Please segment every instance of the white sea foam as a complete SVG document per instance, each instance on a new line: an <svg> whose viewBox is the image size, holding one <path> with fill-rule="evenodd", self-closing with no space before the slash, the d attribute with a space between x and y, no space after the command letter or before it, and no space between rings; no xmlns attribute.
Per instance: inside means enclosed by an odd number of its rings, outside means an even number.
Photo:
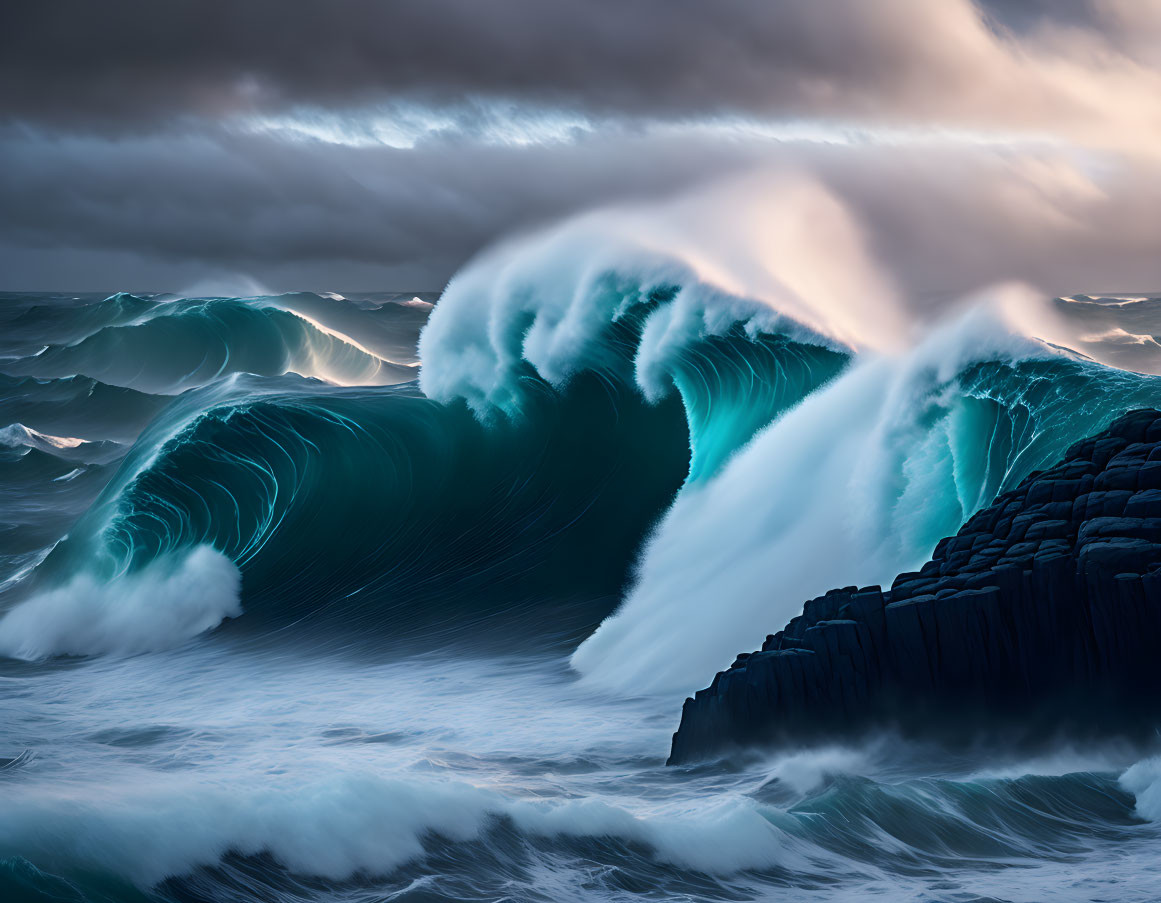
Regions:
<svg viewBox="0 0 1161 903"><path fill-rule="evenodd" d="M214 865L229 850L249 855L267 851L297 872L339 879L361 872L381 874L422 853L421 835L431 830L458 841L477 836L493 797L462 784L422 785L364 775L347 775L295 786L271 782L257 789L175 780L164 785L85 787L80 794L16 795L0 813L0 849L33 856L37 861L111 871L147 888L168 876L184 874L199 865Z"/></svg>
<svg viewBox="0 0 1161 903"><path fill-rule="evenodd" d="M643 550L634 586L621 609L578 648L572 664L592 681L628 692L657 691L689 692L702 685L740 650L753 647L763 629L773 632L800 611L803 601L838 585L889 583L896 574L921 565L937 538L950 534L985 500L980 483L964 476L962 426L951 381L970 362L1059 354L1043 344L1012 335L998 313L1000 302L975 310L933 333L906 355L869 355L757 435L709 482L685 487ZM931 418L936 402L953 411L951 416Z"/></svg>
<svg viewBox="0 0 1161 903"><path fill-rule="evenodd" d="M660 861L717 875L787 863L786 840L751 802L740 799L712 800L705 804L687 803L678 812L642 816L600 799L515 801L495 791L456 782L390 779L356 771L311 782L266 780L246 788L176 779L164 784L84 786L49 795L15 791L0 812L0 856L22 855L46 866L110 871L145 887L200 866L214 866L228 851L249 855L269 853L294 872L338 880L361 874L381 875L424 854L424 840L432 833L457 842L476 840L498 816L512 819L520 831L533 836L607 837L648 846Z"/></svg>
<svg viewBox="0 0 1161 903"><path fill-rule="evenodd" d="M58 765L70 778L44 774L7 789L0 813L0 858L20 855L50 870L112 873L147 887L166 877L217 864L226 853L268 853L294 872L333 879L384 874L424 854L433 833L458 843L478 840L502 819L534 842L562 838L604 839L641 846L654 861L719 875L798 862L797 842L769 819L773 811L747 797L748 776L729 789L665 770L660 755L670 726L644 704L594 696L577 685L555 659L481 661L459 656L387 663L278 654L272 649L231 652L221 644L162 655L92 660L83 670L56 670L32 689L34 702L60 698L72 716L66 721L48 704L35 709L36 728L60 753ZM30 702L0 699L0 718Z"/></svg>
<svg viewBox="0 0 1161 903"><path fill-rule="evenodd" d="M932 823L940 846L930 874L911 888L915 899L930 897L930 882L947 879L987 885L995 857L978 869L940 871L938 863L977 846L980 829L1011 863L1027 848L1027 819L996 822L1029 802L994 786L985 795L994 802L978 826L939 782L911 781L944 765L928 751L886 739L860 747L804 750L739 764L738 769L673 769L660 764L672 722L671 702L604 696L573 680L554 658L424 656L380 662L373 656L324 655L297 645L216 643L150 656L93 659L80 668L48 668L19 695L0 696L0 718L14 725L13 739L31 738L52 760L6 784L0 815L0 858L20 856L60 876L113 875L147 888L161 879L219 865L227 853L268 854L294 874L365 881L383 896L410 880L394 869L411 862L421 880L493 878L476 863L512 863L510 896L557 890L540 871L552 870L561 891L553 899L579 899L577 885L592 880L585 898L619 899L613 888L664 873L681 888L698 885L771 894L785 875L819 891L820 899L866 899L874 888L891 900L906 880L889 863L902 861L907 875L928 852L914 834ZM1046 877L1014 870L1035 891ZM932 821L907 825L918 804ZM1008 888L1005 899L1043 899ZM898 783L881 783L885 767ZM249 875L271 874L260 864ZM874 862L856 851L865 844ZM421 864L435 850L438 861Z"/></svg>
<svg viewBox="0 0 1161 903"><path fill-rule="evenodd" d="M1127 769L1120 778L1121 785L1136 797L1136 811L1143 818L1156 822L1161 822L1161 757L1153 757L1136 763Z"/></svg>
<svg viewBox="0 0 1161 903"><path fill-rule="evenodd" d="M22 659L40 659L55 655L130 654L173 647L217 626L223 619L240 615L240 573L228 558L208 546L199 546L182 556L171 555L160 558L139 571L106 580L82 571L62 586L43 591L23 601L0 619L0 654Z"/></svg>
<svg viewBox="0 0 1161 903"><path fill-rule="evenodd" d="M822 747L813 749L795 751L777 756L766 764L770 778L776 780L797 794L803 796L816 790L833 776L865 773L870 767L873 752L867 749L857 750L840 747Z"/></svg>

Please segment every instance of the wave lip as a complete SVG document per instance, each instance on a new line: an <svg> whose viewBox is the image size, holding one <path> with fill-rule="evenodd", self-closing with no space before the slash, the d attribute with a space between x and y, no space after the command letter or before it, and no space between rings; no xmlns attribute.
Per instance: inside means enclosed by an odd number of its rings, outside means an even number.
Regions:
<svg viewBox="0 0 1161 903"><path fill-rule="evenodd" d="M892 347L904 331L892 287L871 262L857 223L834 197L816 183L782 177L761 200L748 183L725 183L668 204L610 209L574 218L538 235L496 247L477 258L453 278L421 334L421 390L440 401L463 399L485 418L497 412L518 415L530 376L561 390L579 372L596 372L633 385L651 401L676 390L687 404L693 460L690 483L709 476L758 429L839 372L855 347ZM712 213L729 208L728 223Z"/></svg>
<svg viewBox="0 0 1161 903"><path fill-rule="evenodd" d="M55 460L83 464L105 464L124 456L126 449L120 443L109 440L88 440L80 438L54 435L37 430L20 423L14 423L0 429L0 448L9 449L9 456L42 455Z"/></svg>
<svg viewBox="0 0 1161 903"><path fill-rule="evenodd" d="M1122 774L1119 783L1136 797L1136 812L1144 818L1154 822L1161 822L1161 757L1154 757L1134 764Z"/></svg>

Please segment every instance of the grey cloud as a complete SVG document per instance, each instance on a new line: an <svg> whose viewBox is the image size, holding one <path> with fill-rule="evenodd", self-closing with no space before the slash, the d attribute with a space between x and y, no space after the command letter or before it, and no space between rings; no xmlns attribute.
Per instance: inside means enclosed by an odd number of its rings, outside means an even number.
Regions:
<svg viewBox="0 0 1161 903"><path fill-rule="evenodd" d="M1054 292L1157 289L1161 284L1161 166L1147 159L1094 168L1092 158L1041 150L796 145L757 140L726 142L686 135L592 135L577 143L508 147L432 143L412 150L341 146L216 131L116 140L0 133L0 149L9 164L0 178L0 206L11 213L0 224L9 287L87 288L94 286L171 288L198 272L244 271L275 288L439 288L470 255L501 237L595 205L666 195L727 172L772 169L809 172L831 187L864 225L869 242L912 296L961 292L998 279L1026 279ZM54 260L63 279L48 282ZM157 281L166 271L175 274L163 286Z"/></svg>
<svg viewBox="0 0 1161 903"><path fill-rule="evenodd" d="M1139 284L1157 274L1142 246L1158 223L1149 208L1161 147L1161 2L1150 0L838 0L568 0L343 0L199 0L58 0L52 3L8 3L0 11L0 234L4 286L84 287L109 280L179 278L196 269L246 271L278 287L398 287L437 288L469 255L501 236L598 203L666 193L740 168L788 164L819 172L859 209L885 255L903 261L908 286L919 293L960 287L977 273L1027 277L1071 291L1101 277ZM1057 143L1116 150L1122 174L1069 197L1062 174L1019 172L990 150L951 156L902 149L793 147L700 131L690 120L732 112L767 119L797 115L880 126L954 126L1001 136L1011 131L1041 131ZM455 117L457 127L409 149L340 145L242 130L247 115L317 111L359 128L359 110L424 106ZM495 123L486 103L509 104L515 118L572 111L588 118L592 129L549 144L510 148L484 140Z"/></svg>
<svg viewBox="0 0 1161 903"><path fill-rule="evenodd" d="M421 148L357 147L281 139L276 135L239 135L220 130L116 139L31 134L21 130L0 131L0 153L7 164L0 174L0 206L9 214L0 221L0 240L10 246L7 282L33 287L44 266L22 266L16 248L36 250L28 263L99 250L187 267L194 262L208 268L242 270L290 289L292 277L305 278L312 284L343 288L377 287L367 279L400 268L418 288L439 288L465 258L500 236L602 201L666 193L699 178L758 162L762 147L701 140L657 141L638 135L592 136L578 143L521 147L429 143ZM88 253L94 265L88 284L103 281L105 268ZM124 273L129 261L118 259L111 272ZM84 288L73 280L52 287ZM143 279L157 267L142 267Z"/></svg>
<svg viewBox="0 0 1161 903"><path fill-rule="evenodd" d="M67 123L74 127L127 127L188 115L210 117L309 106L331 108L403 101L455 106L473 97L503 97L524 103L613 114L676 116L726 111L812 115L856 114L885 119L907 114L983 117L1003 100L1032 118L1075 114L1076 92L1037 69L1031 48L1013 44L1053 24L1083 27L1107 51L1114 17L1097 9L1119 0L992 0L981 8L966 0L714 0L591 0L548 4L537 0L345 0L342 4L317 0L111 0L57 0L51 3L6 3L0 24L0 112L10 118Z"/></svg>
<svg viewBox="0 0 1161 903"><path fill-rule="evenodd" d="M155 117L187 112L212 115L292 104L333 106L409 96L435 102L455 102L470 94L498 95L551 104L610 107L629 111L763 105L779 92L779 74L797 70L821 79L856 75L868 61L856 52L834 60L825 50L833 10L810 13L810 4L753 3L746 0L647 2L542 3L530 0L388 2L357 0L336 4L308 0L247 2L119 0L108 4L66 1L52 4L10 4L5 7L6 40L0 60L0 104L12 116L35 118L58 115L100 122L112 117Z"/></svg>

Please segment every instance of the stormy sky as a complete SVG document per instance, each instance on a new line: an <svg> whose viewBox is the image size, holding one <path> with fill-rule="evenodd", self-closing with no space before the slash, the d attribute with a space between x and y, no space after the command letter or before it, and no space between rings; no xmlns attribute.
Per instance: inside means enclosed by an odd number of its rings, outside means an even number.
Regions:
<svg viewBox="0 0 1161 903"><path fill-rule="evenodd" d="M115 0L4 4L0 27L0 290L182 290L194 285L251 279L272 290L438 290L471 255L498 238L595 205L662 196L749 170L808 170L846 201L907 289L919 292L960 291L985 278L1027 278L1052 291L1161 290L1161 0L582 0L244 0Z"/></svg>

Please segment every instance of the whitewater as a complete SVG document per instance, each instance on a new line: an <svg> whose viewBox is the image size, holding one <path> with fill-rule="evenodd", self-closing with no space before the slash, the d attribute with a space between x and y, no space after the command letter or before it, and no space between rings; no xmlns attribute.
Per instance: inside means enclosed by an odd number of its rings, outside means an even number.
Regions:
<svg viewBox="0 0 1161 903"><path fill-rule="evenodd" d="M2 294L0 305L0 899L41 901L648 899L1155 900L1161 881L1161 748L1092 743L1033 758L993 747L949 752L882 735L874 743L751 754L697 765L664 766L684 696L800 611L803 601L836 585L882 583L917 566L976 510L1127 410L1161 403L1161 299L1144 293L1046 298L1031 285L995 285L953 302L908 298L844 205L821 186L790 178L772 188L780 203L748 203L749 189L732 183L671 202L594 212L497 245L467 265L441 294Z"/></svg>

